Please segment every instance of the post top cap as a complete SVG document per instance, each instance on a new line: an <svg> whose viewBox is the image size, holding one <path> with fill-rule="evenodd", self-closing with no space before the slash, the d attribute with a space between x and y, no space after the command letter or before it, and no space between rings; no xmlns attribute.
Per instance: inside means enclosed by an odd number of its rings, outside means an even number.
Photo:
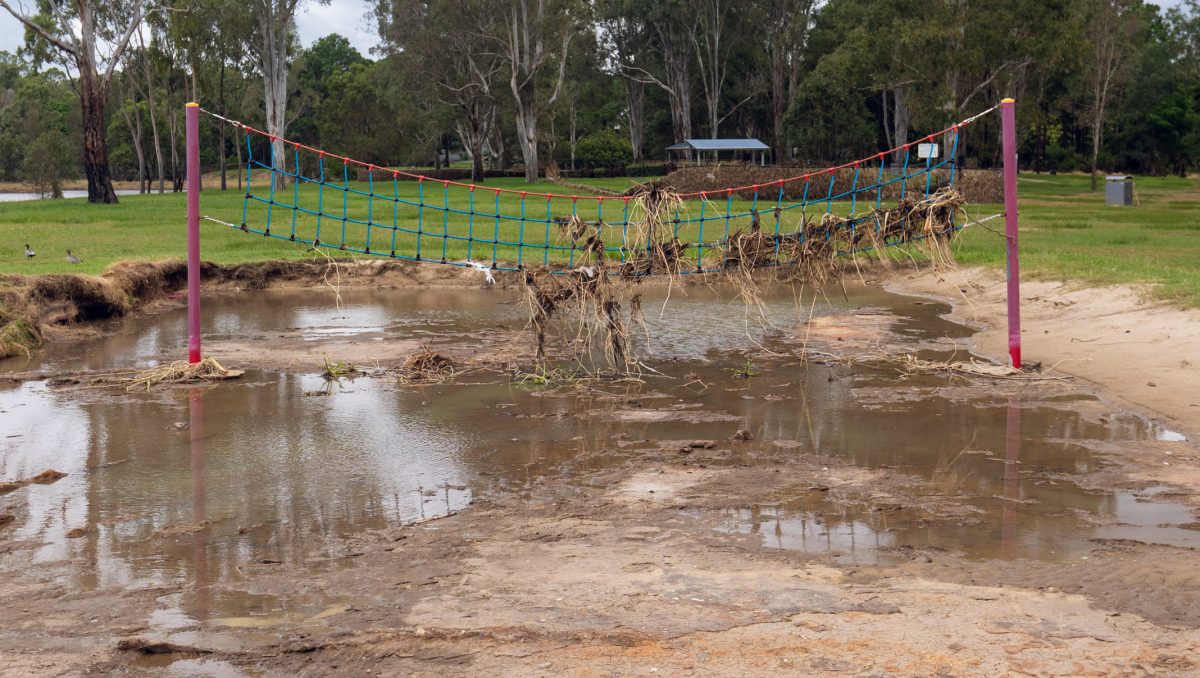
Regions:
<svg viewBox="0 0 1200 678"><path fill-rule="evenodd" d="M194 107L199 107L199 104L196 102L189 102L185 104L185 107L191 108Z"/></svg>
<svg viewBox="0 0 1200 678"><path fill-rule="evenodd" d="M1001 100L1001 103L1015 103L1015 99L1011 98L1005 98Z"/></svg>

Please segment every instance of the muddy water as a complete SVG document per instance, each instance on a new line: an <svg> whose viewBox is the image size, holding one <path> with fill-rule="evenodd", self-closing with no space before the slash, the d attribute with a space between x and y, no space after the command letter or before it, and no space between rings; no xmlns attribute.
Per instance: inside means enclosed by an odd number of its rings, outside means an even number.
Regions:
<svg viewBox="0 0 1200 678"><path fill-rule="evenodd" d="M457 511L488 492L524 492L545 476L586 483L589 471L621 465L642 451L670 441L721 440L705 460L708 465L775 463L791 454L820 453L865 469L889 469L923 479L918 493L838 500L837 493L788 477L787 487L730 510L691 512L725 531L758 535L767 546L832 556L838 562L867 563L931 547L960 550L974 557L1061 560L1079 557L1092 538L1120 538L1200 547L1191 510L1156 498L1157 489L1105 492L1083 489L1072 479L1105 465L1095 445L1171 440L1174 435L1137 416L1106 410L1103 418L1080 413L1105 408L1085 394L1045 402L1003 398L960 400L932 390L946 382L928 377L899 381L893 371L802 364L786 357L758 358L748 367L742 350L778 346L779 335L796 335L799 316L865 306L896 313L895 332L917 339L964 337L968 332L937 317L945 309L861 288L841 298L798 301L788 289L767 297L768 334L711 291L678 292L660 317L661 296L646 296L653 366L672 378L590 389L530 387L489 372L451 384L416 386L381 377L325 382L313 366L297 374L252 370L239 383L141 394L50 390L43 381L0 387L0 480L24 479L50 467L70 474L52 485L30 485L0 498L0 507L17 515L14 535L38 543L32 559L73 586L149 586L185 580L196 593L155 614L158 628L185 628L194 621L321 611L324 602L295 597L204 594L209 584L239 581L244 567L293 562L315 572L353 564L353 536ZM368 342L418 338L425 342L468 341L497 326L520 327L524 313L516 297L493 291L356 292L336 302L330 293L259 293L215 298L205 305L206 340L248 336L267 343L281 333L300 333L319 353L323 339L334 336ZM179 311L127 322L105 339L55 344L34 361L9 360L0 369L75 370L152 365L175 358L186 337L183 313ZM957 520L928 520L928 501L953 508ZM738 429L750 430L754 441L735 445L726 441Z"/></svg>

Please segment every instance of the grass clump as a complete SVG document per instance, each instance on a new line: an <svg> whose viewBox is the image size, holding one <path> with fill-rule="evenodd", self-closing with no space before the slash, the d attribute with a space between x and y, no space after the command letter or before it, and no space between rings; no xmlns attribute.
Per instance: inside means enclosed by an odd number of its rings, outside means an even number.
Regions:
<svg viewBox="0 0 1200 678"><path fill-rule="evenodd" d="M344 361L336 361L332 360L325 354L321 354L320 366L321 370L320 374L325 379L329 381L335 381L345 378L354 378L365 373L353 363Z"/></svg>
<svg viewBox="0 0 1200 678"><path fill-rule="evenodd" d="M535 371L518 373L513 380L515 384L526 386L544 386L570 384L580 380L580 372L575 369L569 369L561 367L552 367L543 363L539 363Z"/></svg>
<svg viewBox="0 0 1200 678"><path fill-rule="evenodd" d="M34 325L25 319L8 317L0 308L0 359L12 356L21 355L30 356L32 349L39 347L42 342L41 334Z"/></svg>

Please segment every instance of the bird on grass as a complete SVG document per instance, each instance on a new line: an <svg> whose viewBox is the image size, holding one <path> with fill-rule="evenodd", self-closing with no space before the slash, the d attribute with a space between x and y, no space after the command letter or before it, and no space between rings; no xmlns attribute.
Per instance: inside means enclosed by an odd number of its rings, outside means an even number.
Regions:
<svg viewBox="0 0 1200 678"><path fill-rule="evenodd" d="M27 259L31 259L36 256L36 252L30 248L29 244L25 244L25 249L24 253Z"/></svg>
<svg viewBox="0 0 1200 678"><path fill-rule="evenodd" d="M67 259L70 264L77 264L81 263L81 259L72 254L71 250L66 250L67 255Z"/></svg>

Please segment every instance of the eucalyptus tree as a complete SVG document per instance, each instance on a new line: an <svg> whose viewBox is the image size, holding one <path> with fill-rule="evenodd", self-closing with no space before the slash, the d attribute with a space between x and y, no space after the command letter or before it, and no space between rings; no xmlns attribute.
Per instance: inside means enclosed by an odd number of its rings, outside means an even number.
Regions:
<svg viewBox="0 0 1200 678"><path fill-rule="evenodd" d="M112 183L109 164L105 111L111 82L117 67L134 34L145 19L146 9L142 0L38 0L38 14L31 15L14 6L10 0L0 0L0 6L25 25L27 31L46 43L74 70L82 114L84 171L87 179L89 202L114 204L118 202Z"/></svg>
<svg viewBox="0 0 1200 678"><path fill-rule="evenodd" d="M763 0L761 7L769 59L772 137L776 162L791 158L790 147L786 140L784 124L788 108L799 83L804 50L816 0Z"/></svg>
<svg viewBox="0 0 1200 678"><path fill-rule="evenodd" d="M609 56L602 66L606 72L621 76L625 102L624 113L634 161L642 160L646 126L645 109L647 80L641 73L648 73L652 34L652 30L633 5L641 0L596 0L596 35Z"/></svg>
<svg viewBox="0 0 1200 678"><path fill-rule="evenodd" d="M561 94L570 46L589 7L573 0L505 0L491 3L494 9L480 18L479 31L495 45L514 105L517 137L522 154L526 182L533 183L538 180L539 162L540 123Z"/></svg>
<svg viewBox="0 0 1200 678"><path fill-rule="evenodd" d="M1098 189L1099 157L1109 108L1120 88L1125 85L1136 64L1137 53L1140 48L1139 34L1143 28L1142 18L1138 11L1140 0L1085 0L1083 9L1084 31L1092 48L1085 70L1091 92L1089 113L1092 136L1090 167L1092 191Z"/></svg>
<svg viewBox="0 0 1200 678"><path fill-rule="evenodd" d="M480 28L488 26L493 4L482 0L434 0L423 2L407 0L375 0L376 17L385 52L404 62L420 94L438 102L452 111L453 127L462 145L472 160L472 181L484 182L483 159L487 142L497 124L497 89L502 86L501 76L504 65L500 51Z"/></svg>
<svg viewBox="0 0 1200 678"><path fill-rule="evenodd" d="M648 33L648 43L630 54L637 58L623 61L621 67L626 75L643 83L656 86L667 93L675 142L692 137L692 119L691 114L693 37L697 29L697 18L687 0L625 0L620 7L620 17L636 26L644 26Z"/></svg>

